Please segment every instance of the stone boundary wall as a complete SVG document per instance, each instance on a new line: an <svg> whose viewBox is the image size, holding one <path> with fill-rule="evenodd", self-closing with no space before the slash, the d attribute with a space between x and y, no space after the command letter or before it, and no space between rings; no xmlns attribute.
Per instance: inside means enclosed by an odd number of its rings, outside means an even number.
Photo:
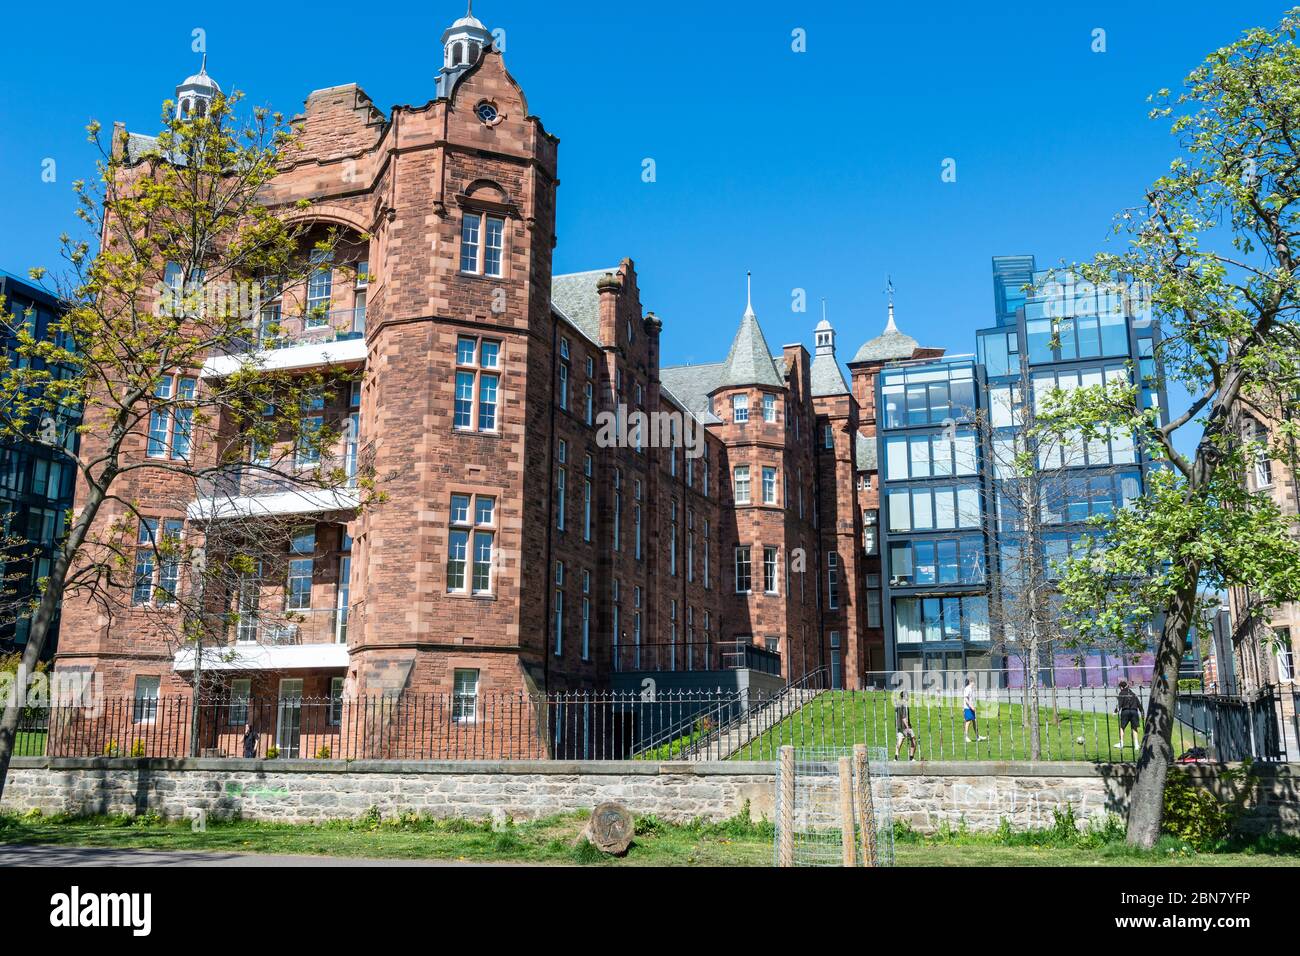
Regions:
<svg viewBox="0 0 1300 956"><path fill-rule="evenodd" d="M78 814L134 814L153 812L180 819L202 808L210 817L299 822L355 818L374 806L386 817L406 812L481 820L503 813L522 820L589 808L606 799L625 803L634 814L652 814L671 822L732 817L748 801L754 818L773 817L775 766L773 762L511 761L437 762L290 760L67 758L13 758L1 808L8 811L68 812ZM1005 818L1016 828L1051 825L1054 811L1071 806L1081 821L1124 811L1134 771L1132 765L891 762L888 779L878 778L878 793L888 787L895 818L923 832L964 821L971 830L992 830ZM1300 764L1260 766L1243 829L1300 835ZM1205 765L1187 768L1197 782L1228 797L1217 767Z"/></svg>

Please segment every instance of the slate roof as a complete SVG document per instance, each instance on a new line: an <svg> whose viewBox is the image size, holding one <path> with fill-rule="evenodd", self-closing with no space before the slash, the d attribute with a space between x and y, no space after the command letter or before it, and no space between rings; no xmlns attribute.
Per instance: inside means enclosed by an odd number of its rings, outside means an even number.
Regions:
<svg viewBox="0 0 1300 956"><path fill-rule="evenodd" d="M136 163L147 153L157 148L157 137L148 135L128 132L126 146L126 158L129 163Z"/></svg>
<svg viewBox="0 0 1300 956"><path fill-rule="evenodd" d="M914 352L919 346L918 341L895 328L887 328L881 335L863 344L853 358L853 362L878 361L911 358Z"/></svg>
<svg viewBox="0 0 1300 956"><path fill-rule="evenodd" d="M718 385L728 387L736 387L750 385L762 385L775 388L784 388L784 381L776 366L755 315L751 309L746 309L726 359L722 378Z"/></svg>
<svg viewBox="0 0 1300 956"><path fill-rule="evenodd" d="M618 269L614 267L553 276L551 295L553 307L594 342L600 342L599 296L596 282L608 272L617 275Z"/></svg>
<svg viewBox="0 0 1300 956"><path fill-rule="evenodd" d="M850 394L841 368L833 352L820 352L812 359L810 375L811 394L816 397Z"/></svg>
<svg viewBox="0 0 1300 956"><path fill-rule="evenodd" d="M857 471L878 471L877 439L873 437L868 437L859 432L855 444L855 466Z"/></svg>
<svg viewBox="0 0 1300 956"><path fill-rule="evenodd" d="M724 363L703 364L660 368L661 387L667 390L674 399L703 422L716 423L720 421L713 413L710 406L709 393L719 386L723 375Z"/></svg>

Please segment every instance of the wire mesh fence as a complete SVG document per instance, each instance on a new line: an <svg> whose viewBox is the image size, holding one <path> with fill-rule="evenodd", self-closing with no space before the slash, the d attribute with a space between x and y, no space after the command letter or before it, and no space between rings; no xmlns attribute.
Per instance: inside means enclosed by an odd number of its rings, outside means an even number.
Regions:
<svg viewBox="0 0 1300 956"><path fill-rule="evenodd" d="M860 746L852 747L808 748L784 747L778 760L774 860L776 866L891 866L894 860L892 799L886 750Z"/></svg>

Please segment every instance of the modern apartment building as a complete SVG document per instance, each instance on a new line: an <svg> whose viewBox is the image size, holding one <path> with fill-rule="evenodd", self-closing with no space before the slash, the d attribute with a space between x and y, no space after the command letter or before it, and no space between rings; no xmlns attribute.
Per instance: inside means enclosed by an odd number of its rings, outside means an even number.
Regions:
<svg viewBox="0 0 1300 956"><path fill-rule="evenodd" d="M897 363L877 376L877 406L883 409L879 445L887 574L884 581L890 670L957 670L1019 667L1023 640L1016 606L1028 566L1050 581L1053 569L1089 532L1088 520L1116 509L1141 494L1150 462L1127 433L1090 441L1034 441L1033 495L1019 494L1026 480L1016 466L1034 409L1055 389L1067 391L1119 378L1137 385L1143 407L1165 407L1165 395L1153 361L1158 332L1138 291L1123 285L1101 290L1065 274L1037 270L1032 256L993 259L995 326L977 331L977 354ZM1134 663L1131 653L1066 648L1059 640L1045 648L1043 663L1072 668L1082 659L1091 679L1114 680ZM1036 502L1032 516L1022 511L1025 500Z"/></svg>
<svg viewBox="0 0 1300 956"><path fill-rule="evenodd" d="M5 578L4 613L0 618L0 653L21 650L27 642L30 619L23 611L38 589L38 582L48 574L54 545L64 533L68 512L73 504L80 411L71 407L34 426L31 437L25 441L7 441L0 445L0 515L7 541L14 543L8 561L0 563ZM0 270L0 299L3 303L4 326L0 329L0 346L6 350L10 361L24 361L14 351L18 329L25 327L38 340L59 334L54 326L62 306L56 297L27 281ZM43 656L50 657L57 645L57 621ZM61 375L63 370L55 367L51 373Z"/></svg>

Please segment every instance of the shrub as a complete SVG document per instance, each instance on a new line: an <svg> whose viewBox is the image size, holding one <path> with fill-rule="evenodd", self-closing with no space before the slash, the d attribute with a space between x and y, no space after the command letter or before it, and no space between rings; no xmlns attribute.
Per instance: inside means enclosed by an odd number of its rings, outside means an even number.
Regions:
<svg viewBox="0 0 1300 956"><path fill-rule="evenodd" d="M140 758L146 756L146 749L144 741L140 740L136 740L131 747L130 756L136 758Z"/></svg>
<svg viewBox="0 0 1300 956"><path fill-rule="evenodd" d="M654 815L649 815L636 818L634 826L634 834L637 836L648 836L658 834L663 828L663 823Z"/></svg>
<svg viewBox="0 0 1300 956"><path fill-rule="evenodd" d="M1201 852L1210 852L1219 847L1228 839L1235 821L1233 804L1223 802L1208 790L1193 783L1184 770L1172 768L1167 778L1163 799L1163 831Z"/></svg>
<svg viewBox="0 0 1300 956"><path fill-rule="evenodd" d="M331 751L329 745L322 744L316 753L314 758L324 760L330 759L331 755Z"/></svg>
<svg viewBox="0 0 1300 956"><path fill-rule="evenodd" d="M120 747L116 740L110 740L106 745L102 755L112 757L116 757L120 756Z"/></svg>
<svg viewBox="0 0 1300 956"><path fill-rule="evenodd" d="M274 745L270 745L267 749L265 759L269 760L278 758L279 754L279 749Z"/></svg>

